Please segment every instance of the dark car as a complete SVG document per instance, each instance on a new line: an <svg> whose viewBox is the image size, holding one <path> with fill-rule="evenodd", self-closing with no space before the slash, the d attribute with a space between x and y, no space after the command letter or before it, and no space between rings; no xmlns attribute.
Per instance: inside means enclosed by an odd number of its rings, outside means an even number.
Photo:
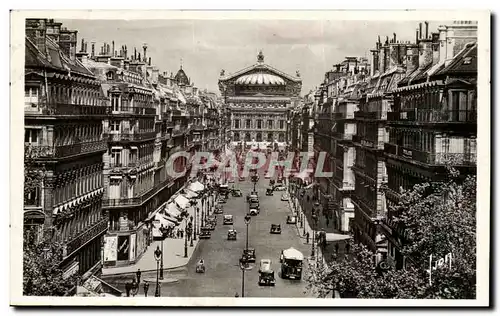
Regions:
<svg viewBox="0 0 500 316"><path fill-rule="evenodd" d="M223 214L223 206L221 205L216 205L215 208L214 213L217 214Z"/></svg>
<svg viewBox="0 0 500 316"><path fill-rule="evenodd" d="M241 197L242 195L242 194L241 190L237 189L233 189L235 190L232 190L232 196L235 197Z"/></svg>
<svg viewBox="0 0 500 316"><path fill-rule="evenodd" d="M273 186L273 190L276 191L285 191L286 189L287 188L283 185L281 184L277 184Z"/></svg>
<svg viewBox="0 0 500 316"><path fill-rule="evenodd" d="M233 216L231 215L224 215L223 220L223 224L226 225L233 225Z"/></svg>
<svg viewBox="0 0 500 316"><path fill-rule="evenodd" d="M245 256L247 257L249 262L255 262L256 260L255 249L253 248L248 248L243 250L243 256Z"/></svg>
<svg viewBox="0 0 500 316"><path fill-rule="evenodd" d="M297 216L293 215L289 215L288 217L287 215L287 219L286 223L289 224L296 224L297 222Z"/></svg>
<svg viewBox="0 0 500 316"><path fill-rule="evenodd" d="M266 196L273 196L273 192L274 192L272 188L267 188L266 191Z"/></svg>
<svg viewBox="0 0 500 316"><path fill-rule="evenodd" d="M231 228L228 232L227 236L227 240L237 240L237 234L236 230L232 229Z"/></svg>
<svg viewBox="0 0 500 316"><path fill-rule="evenodd" d="M199 237L199 239L210 239L211 237L211 231L210 227L206 226L202 227L201 226Z"/></svg>
<svg viewBox="0 0 500 316"><path fill-rule="evenodd" d="M273 234L281 234L281 225L279 224L271 224L270 233Z"/></svg>

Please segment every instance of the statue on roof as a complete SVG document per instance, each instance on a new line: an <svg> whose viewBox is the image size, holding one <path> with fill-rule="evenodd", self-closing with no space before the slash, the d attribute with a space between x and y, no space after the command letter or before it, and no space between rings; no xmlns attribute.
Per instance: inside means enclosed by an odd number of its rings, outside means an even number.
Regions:
<svg viewBox="0 0 500 316"><path fill-rule="evenodd" d="M264 56L262 50L260 50L258 56L257 55L257 60L259 63L263 63L264 61Z"/></svg>
<svg viewBox="0 0 500 316"><path fill-rule="evenodd" d="M296 72L296 77L300 77L300 72L298 69Z"/></svg>
<svg viewBox="0 0 500 316"><path fill-rule="evenodd" d="M222 78L225 74L225 70L223 68L220 73L220 75Z"/></svg>

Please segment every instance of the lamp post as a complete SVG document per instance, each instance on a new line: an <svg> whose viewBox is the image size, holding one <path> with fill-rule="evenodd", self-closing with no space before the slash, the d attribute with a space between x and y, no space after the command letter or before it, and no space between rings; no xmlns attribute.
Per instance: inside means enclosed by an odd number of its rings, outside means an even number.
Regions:
<svg viewBox="0 0 500 316"><path fill-rule="evenodd" d="M185 230L184 238L185 236L184 240L185 238L184 247L184 258L187 258L188 256L188 233L187 235L188 223L186 219Z"/></svg>
<svg viewBox="0 0 500 316"><path fill-rule="evenodd" d="M190 238L190 247L193 247L194 245L194 243L195 229L193 229L193 216L190 217L189 230L189 234L186 235L191 235L192 238ZM196 219L194 222L194 226L196 227Z"/></svg>
<svg viewBox="0 0 500 316"><path fill-rule="evenodd" d="M199 208L197 206L196 211L195 217L196 215L196 217L194 221L194 227L193 231L192 242L194 239L194 241L196 240L197 230L197 226L199 226L199 224L197 224L198 216L199 212Z"/></svg>
<svg viewBox="0 0 500 316"><path fill-rule="evenodd" d="M159 247L158 245L157 248L154 253L154 256L157 263L157 275L156 284L155 297L160 297L160 293L159 276L159 265L160 259L162 256L162 252Z"/></svg>
<svg viewBox="0 0 500 316"><path fill-rule="evenodd" d="M161 255L160 260L160 269L159 276L160 280L163 280L163 266L164 268L163 261L163 255ZM160 252L163 254L163 241L166 235L165 234L165 229L162 230L161 248Z"/></svg>
<svg viewBox="0 0 500 316"><path fill-rule="evenodd" d="M318 210L316 205L315 203L314 208L312 214L313 223L314 223L312 234L312 238L311 253L311 257L315 258L315 237L317 226L318 217L317 214Z"/></svg>
<svg viewBox="0 0 500 316"><path fill-rule="evenodd" d="M245 272L246 270L250 270L251 268L249 264L249 259L246 252L244 251L242 256L239 261L239 265L242 272L242 280L241 297L245 297ZM249 224L251 220L251 217L247 214L244 219L246 226L246 246L245 250L249 249L248 248L248 239L249 241L248 230Z"/></svg>

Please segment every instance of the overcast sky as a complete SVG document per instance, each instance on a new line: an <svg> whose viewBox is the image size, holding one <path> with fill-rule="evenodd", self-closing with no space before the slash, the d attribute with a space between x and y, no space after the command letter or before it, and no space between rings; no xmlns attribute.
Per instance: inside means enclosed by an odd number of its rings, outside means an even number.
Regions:
<svg viewBox="0 0 500 316"><path fill-rule="evenodd" d="M198 88L219 92L217 82L221 69L225 69L226 74L235 72L256 62L257 53L261 48L265 56L265 62L272 66L292 75L299 69L303 82L302 95L319 85L324 77L324 73L347 56L369 56L369 50L374 47L378 34L384 42L386 36L392 37L395 32L399 40L414 42L418 22L334 21L260 20L91 20L60 20L65 28L78 30L78 52L82 37L88 42L89 54L92 42L96 42L96 53L100 51L101 43L115 41L115 50L119 50L122 45L127 45L129 56L133 54L134 46L142 53L143 42L148 44L148 54L152 59L152 63L161 70L176 73L182 60L184 70ZM441 22L430 22L428 33L436 31Z"/></svg>

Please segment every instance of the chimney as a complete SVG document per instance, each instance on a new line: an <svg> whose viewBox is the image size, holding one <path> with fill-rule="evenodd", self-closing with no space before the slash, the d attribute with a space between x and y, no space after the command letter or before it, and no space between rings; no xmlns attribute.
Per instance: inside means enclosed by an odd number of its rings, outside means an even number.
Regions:
<svg viewBox="0 0 500 316"><path fill-rule="evenodd" d="M146 56L147 52L147 46L145 43L143 46L143 54L144 62L148 61L147 60L147 54Z"/></svg>
<svg viewBox="0 0 500 316"><path fill-rule="evenodd" d="M396 43L396 33L393 33L393 43Z"/></svg>
<svg viewBox="0 0 500 316"><path fill-rule="evenodd" d="M406 75L408 75L417 69L419 64L417 63L419 62L418 55L418 47L416 46L409 46L408 48L407 46L406 59Z"/></svg>
<svg viewBox="0 0 500 316"><path fill-rule="evenodd" d="M385 51L385 47L383 46L381 46L378 53L378 63L379 61L378 69L380 74L384 73L385 71L385 58L386 60Z"/></svg>
<svg viewBox="0 0 500 316"><path fill-rule="evenodd" d="M419 23L419 39L422 39L422 33L423 35L422 30L422 23Z"/></svg>
<svg viewBox="0 0 500 316"><path fill-rule="evenodd" d="M72 61L76 61L77 43L77 31L75 30L68 30L65 28L60 29L59 45L61 49Z"/></svg>
<svg viewBox="0 0 500 316"><path fill-rule="evenodd" d="M139 52L138 54L137 61L141 61L141 53Z"/></svg>
<svg viewBox="0 0 500 316"><path fill-rule="evenodd" d="M134 49L134 58L132 59L136 60L137 58L137 52L135 46Z"/></svg>
<svg viewBox="0 0 500 316"><path fill-rule="evenodd" d="M106 55L111 55L110 45L108 44L107 43L106 50Z"/></svg>
<svg viewBox="0 0 500 316"><path fill-rule="evenodd" d="M148 62L149 66L151 66L151 58L150 56Z"/></svg>
<svg viewBox="0 0 500 316"><path fill-rule="evenodd" d="M440 46L439 33L431 33L432 43L432 51L433 57L432 64L435 65L440 62Z"/></svg>
<svg viewBox="0 0 500 316"><path fill-rule="evenodd" d="M91 45L91 58L94 58L95 54L95 42L92 42Z"/></svg>
<svg viewBox="0 0 500 316"><path fill-rule="evenodd" d="M439 37L439 62L443 62L446 60L447 56L447 27L442 25L438 27Z"/></svg>
<svg viewBox="0 0 500 316"><path fill-rule="evenodd" d="M124 58L127 59L128 58L127 47L128 46L124 45Z"/></svg>
<svg viewBox="0 0 500 316"><path fill-rule="evenodd" d="M82 38L81 43L81 47L80 52L84 52L85 50L85 45L84 38Z"/></svg>
<svg viewBox="0 0 500 316"><path fill-rule="evenodd" d="M419 65L419 69L423 69L427 67L428 65L432 63L433 56L432 53L432 41L427 39L421 39L419 43L419 59L418 61Z"/></svg>
<svg viewBox="0 0 500 316"><path fill-rule="evenodd" d="M425 38L427 39L429 38L428 31L428 25L429 25L428 21L425 21Z"/></svg>
<svg viewBox="0 0 500 316"><path fill-rule="evenodd" d="M112 44L112 51L111 49L112 55L113 53L115 57L116 56L115 47L115 43L113 39Z"/></svg>

